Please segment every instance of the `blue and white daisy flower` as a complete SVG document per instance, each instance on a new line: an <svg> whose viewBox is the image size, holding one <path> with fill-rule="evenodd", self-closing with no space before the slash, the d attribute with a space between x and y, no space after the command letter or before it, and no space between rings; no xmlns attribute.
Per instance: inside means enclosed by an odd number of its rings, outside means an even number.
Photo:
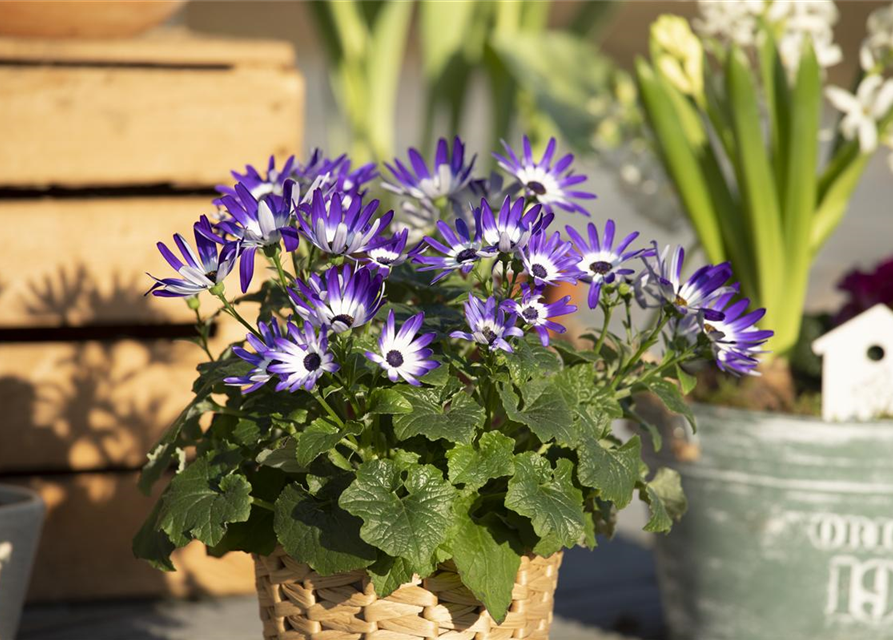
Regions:
<svg viewBox="0 0 893 640"><path fill-rule="evenodd" d="M520 253L520 257L523 264L525 273L532 277L536 286L554 285L560 282L576 283L583 274L577 267L580 257L573 249L571 242L562 240L559 232L555 232L552 236L548 236L545 230L532 234L527 245Z"/></svg>
<svg viewBox="0 0 893 640"><path fill-rule="evenodd" d="M299 279L295 281L299 291L289 289L289 296L298 315L315 326L328 325L338 334L370 322L384 302L384 276L365 266L354 269L349 263L340 268L332 267L325 272L322 277L314 274L308 284Z"/></svg>
<svg viewBox="0 0 893 640"><path fill-rule="evenodd" d="M630 244L640 235L637 231L626 236L616 247L614 246L615 224L613 220L607 220L601 242L596 225L591 222L588 226L589 243L571 226L566 226L566 231L573 241L575 249L580 256L578 267L585 275L582 280L591 284L588 296L588 304L591 309L597 308L603 284L612 284L618 276L627 276L633 274L636 270L625 268L618 268L624 261L652 254L648 250L627 250Z"/></svg>
<svg viewBox="0 0 893 640"><path fill-rule="evenodd" d="M210 223L204 215L201 221L194 225L194 234L198 255L193 250L181 234L175 234L174 241L186 262L181 262L165 244L158 242L157 247L164 258L178 273L183 279L171 278L160 279L150 275L156 282L147 292L160 297L190 297L222 284L234 267L239 256L240 248L238 242L227 242L222 245L218 254L218 243L207 237L202 230L210 227Z"/></svg>
<svg viewBox="0 0 893 640"><path fill-rule="evenodd" d="M394 312L390 311L384 328L379 339L379 353L366 351L365 356L382 367L392 382L396 382L401 377L411 385L420 386L419 378L440 365L437 361L429 359L433 352L428 346L437 335L432 332L416 337L424 319L424 313L417 314L408 319L398 331L396 331Z"/></svg>
<svg viewBox="0 0 893 640"><path fill-rule="evenodd" d="M549 225L553 217L551 213L539 218L543 205L534 205L525 211L526 203L524 198L518 198L512 204L510 196L505 196L497 217L495 216L487 200L481 199L480 213L475 216L480 219L482 234L485 245L505 254L511 254L525 247L532 233Z"/></svg>
<svg viewBox="0 0 893 640"><path fill-rule="evenodd" d="M492 256L494 251L484 248L481 234L480 211L476 209L474 213L476 230L473 238L465 221L458 217L455 222L455 231L442 221L438 221L436 226L446 244L440 242L428 236L424 237L424 242L443 256L431 256L419 255L414 261L423 265L418 271L442 270L432 281L433 284L446 277L457 269L466 274L470 272L480 258Z"/></svg>
<svg viewBox="0 0 893 640"><path fill-rule="evenodd" d="M242 387L242 393L247 394L260 388L274 376L267 368L273 362L268 353L276 348L276 339L283 337L278 323L275 318L268 323L262 322L258 323L259 338L253 334L248 334L245 339L254 350L254 353L240 346L233 347L233 354L252 365L253 369L243 376L231 376L224 379L225 384Z"/></svg>
<svg viewBox="0 0 893 640"><path fill-rule="evenodd" d="M653 255L649 258L643 258L646 268L637 283L637 297L643 306L650 306L645 299L646 294L662 304L671 303L683 316L689 313L700 314L705 320L716 321L722 320L724 315L721 311L711 308L711 304L714 299L724 294L737 291L737 286L725 286L732 275L731 267L728 262L717 265L706 265L698 269L686 280L682 279L682 270L684 259L684 248L678 245L673 251L669 245L658 255L656 242L653 242Z"/></svg>
<svg viewBox="0 0 893 640"><path fill-rule="evenodd" d="M455 331L451 333L450 337L469 341L486 346L491 349L498 349L513 354L513 348L506 339L510 337L523 337L523 331L514 325L518 316L499 307L496 298L491 297L484 301L471 294L464 306L466 320L471 332Z"/></svg>
<svg viewBox="0 0 893 640"><path fill-rule="evenodd" d="M240 273L241 292L246 292L253 277L256 249L279 245L283 241L286 251L295 251L299 245L298 231L292 224L295 203L293 199L296 186L294 180L287 180L279 198L274 198L268 195L258 199L252 194L246 185L239 183L234 188L235 195L225 195L217 201L230 214L231 219L219 221L216 227L237 239L241 246ZM211 234L206 234L212 240L223 241Z"/></svg>
<svg viewBox="0 0 893 640"><path fill-rule="evenodd" d="M750 301L746 297L733 302L736 293L730 292L717 297L710 305L711 309L721 312L725 316L720 320L699 319L700 328L710 340L717 365L721 370L738 375L760 375L754 370L759 363L758 356L767 353L762 347L775 333L770 330L759 330L756 325L766 314L766 309L758 309L746 314Z"/></svg>
<svg viewBox="0 0 893 640"><path fill-rule="evenodd" d="M325 253L333 255L348 255L365 252L387 241L382 233L393 218L393 211L389 211L372 221L380 202L374 199L364 206L360 197L351 198L349 202L341 192L334 192L328 199L319 188L313 194L311 203L300 205L298 219L301 234L315 246Z"/></svg>
<svg viewBox="0 0 893 640"><path fill-rule="evenodd" d="M413 256L419 247L406 253L406 246L408 238L408 229L404 229L382 244L366 252L364 260L371 266L377 268L379 272L386 276L390 274L390 270L402 264L408 259Z"/></svg>
<svg viewBox="0 0 893 640"><path fill-rule="evenodd" d="M532 288L525 284L522 288L522 296L520 301L510 299L503 302L502 307L519 317L523 323L532 328L538 333L543 346L548 346L550 341L549 331L560 334L567 332L565 327L550 319L573 313L578 309L575 305L568 304L572 297L566 296L554 303L547 303L542 296L542 289Z"/></svg>
<svg viewBox="0 0 893 640"><path fill-rule="evenodd" d="M395 159L393 165L384 163L393 176L393 180L384 180L382 187L398 195L427 203L434 204L445 198L453 197L468 185L475 160L475 155L465 165L465 147L458 135L454 139L451 153L446 139L442 138L438 141L433 168L430 172L420 153L414 147L407 150L412 170L406 167L399 159Z"/></svg>
<svg viewBox="0 0 893 640"><path fill-rule="evenodd" d="M495 153L493 155L502 169L514 177L526 198L531 198L542 204L549 213L556 207L571 212L580 213L588 217L589 212L574 200L595 199L595 194L573 188L587 179L585 175L575 174L570 167L573 161L573 154L566 154L552 166L552 160L556 147L556 140L551 138L540 161L536 162L533 158L530 142L527 136L523 137L523 153L520 159L506 142L501 141L508 157Z"/></svg>
<svg viewBox="0 0 893 640"><path fill-rule="evenodd" d="M285 183L288 179L293 178L293 173L298 165L294 156L290 156L279 170L276 166L275 157L271 155L268 162L266 173L263 174L251 165L246 165L244 174L233 170L231 173L237 184L242 184L256 200L266 196L271 195L275 197L282 197ZM238 195L234 187L227 185L219 185L215 188L222 194L236 197Z"/></svg>
<svg viewBox="0 0 893 640"><path fill-rule="evenodd" d="M280 381L276 386L277 391L287 390L293 392L301 388L310 391L324 374L336 372L341 367L334 361L334 357L328 350L327 326L321 326L318 332L310 322L305 322L302 332L293 323L289 322L287 326L287 337L280 337L275 340L276 347L266 353L273 362L266 368L279 377Z"/></svg>

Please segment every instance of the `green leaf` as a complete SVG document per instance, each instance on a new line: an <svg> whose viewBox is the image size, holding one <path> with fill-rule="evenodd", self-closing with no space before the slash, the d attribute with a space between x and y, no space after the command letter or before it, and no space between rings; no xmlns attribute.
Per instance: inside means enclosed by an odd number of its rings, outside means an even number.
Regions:
<svg viewBox="0 0 893 640"><path fill-rule="evenodd" d="M404 440L420 434L431 441L442 439L452 442L468 444L472 442L476 429L483 424L485 413L482 407L466 392L458 392L445 402L440 390L422 387L413 387L400 392L413 408L411 413L395 415L393 419L394 430L398 439Z"/></svg>
<svg viewBox="0 0 893 640"><path fill-rule="evenodd" d="M356 435L362 432L363 424L353 421L348 421L342 429L326 418L316 418L298 437L296 451L296 460L299 466L307 467L319 456L330 451L347 435Z"/></svg>
<svg viewBox="0 0 893 640"><path fill-rule="evenodd" d="M531 519L534 530L538 536L544 537L554 533L562 546L571 547L578 543L584 531L584 514L582 506L583 498L581 491L573 485L573 463L566 459L559 459L554 470L548 460L533 452L528 452L515 457L515 474L509 481L505 502L507 508Z"/></svg>
<svg viewBox="0 0 893 640"><path fill-rule="evenodd" d="M275 449L264 449L256 456L256 462L263 467L268 467L281 470L287 473L302 473L307 471L306 467L299 465L296 459L296 441L292 438L288 438L282 442L282 446Z"/></svg>
<svg viewBox="0 0 893 640"><path fill-rule="evenodd" d="M565 400L565 396L553 380L544 385L527 384L521 389L524 400L524 409L518 410L518 398L510 385L504 384L499 386L499 394L508 419L525 425L544 443L554 440L561 443L574 442L575 436L573 429L573 415Z"/></svg>
<svg viewBox="0 0 893 640"><path fill-rule="evenodd" d="M485 605L489 613L497 623L502 623L512 600L512 594L521 559L517 552L513 549L511 532L495 517L479 522L474 520L465 509L456 514L460 521L459 526L452 544L453 558L463 584Z"/></svg>
<svg viewBox="0 0 893 640"><path fill-rule="evenodd" d="M379 388L375 388L370 394L367 406L367 413L372 414L400 414L411 413L413 409L412 404L395 389Z"/></svg>
<svg viewBox="0 0 893 640"><path fill-rule="evenodd" d="M677 378L679 380L682 390L683 396L687 395L693 391L697 384L697 377L687 372L680 366L676 365L675 369Z"/></svg>
<svg viewBox="0 0 893 640"><path fill-rule="evenodd" d="M321 575L332 575L367 567L375 561L377 556L375 549L360 539L361 520L340 508L336 502L337 492L332 483L327 484L319 499L311 495L294 482L286 487L275 504L274 527L277 537L285 550L290 556L308 564Z"/></svg>
<svg viewBox="0 0 893 640"><path fill-rule="evenodd" d="M207 456L196 460L173 479L163 501L159 517L159 526L167 533L174 545L181 547L196 539L212 547L219 543L226 531L226 524L245 521L249 518L251 507L251 485L243 475L229 472L233 465L224 461L213 461Z"/></svg>
<svg viewBox="0 0 893 640"><path fill-rule="evenodd" d="M253 506L248 520L244 522L230 523L222 540L216 546L206 548L209 556L220 557L232 551L240 551L262 555L268 555L273 552L277 544L277 539L274 530L274 513L268 509Z"/></svg>
<svg viewBox="0 0 893 640"><path fill-rule="evenodd" d="M505 354L506 361L512 380L521 385L535 376L541 377L559 371L561 367L561 363L554 353L538 344L532 345L525 340L519 340L516 345L514 354Z"/></svg>
<svg viewBox="0 0 893 640"><path fill-rule="evenodd" d="M639 476L639 466L641 458L641 439L636 435L620 448L607 448L601 445L599 441L592 438L584 438L578 448L579 458L578 474L580 482L585 486L597 490L601 498L613 502L620 510L631 502L634 489Z"/></svg>
<svg viewBox="0 0 893 640"><path fill-rule="evenodd" d="M458 493L435 467L426 464L405 471L406 480L402 480L400 468L391 460L372 460L364 463L358 469L356 479L340 497L339 503L342 508L363 520L360 535L362 539L392 556L408 559L414 570L419 573L428 565L435 550L445 539L447 530L452 522L452 502Z"/></svg>
<svg viewBox="0 0 893 640"><path fill-rule="evenodd" d="M424 75L428 82L434 82L441 77L451 59L459 55L465 43L464 37L476 8L476 2L469 0L464 2L456 3L428 2L419 4L419 26L421 33L420 42L422 49L422 59Z"/></svg>
<svg viewBox="0 0 893 640"><path fill-rule="evenodd" d="M446 452L449 479L455 485L464 485L468 489L476 490L484 486L490 479L512 475L514 471L513 456L514 440L496 431L483 433L477 445L458 445Z"/></svg>
<svg viewBox="0 0 893 640"><path fill-rule="evenodd" d="M159 527L158 523L162 500L158 500L146 520L137 533L132 542L132 550L135 557L146 561L156 569L166 571L175 571L175 568L169 557L176 547Z"/></svg>
<svg viewBox="0 0 893 640"><path fill-rule="evenodd" d="M685 417L694 431L697 427L691 407L687 404L682 393L677 385L670 381L662 379L656 379L647 383L647 389L656 395L670 411Z"/></svg>
<svg viewBox="0 0 893 640"><path fill-rule="evenodd" d="M651 517L643 530L650 532L666 532L670 530L674 521L680 519L687 509L687 501L683 491L679 474L674 470L666 468L660 468L653 479L647 483L644 489L640 489L640 496L650 507Z"/></svg>
<svg viewBox="0 0 893 640"><path fill-rule="evenodd" d="M420 571L407 559L400 557L394 558L379 551L379 557L377 561L366 569L368 573L379 598L385 598L402 586L412 581L415 574L425 577L433 573L435 567L433 563L428 567Z"/></svg>

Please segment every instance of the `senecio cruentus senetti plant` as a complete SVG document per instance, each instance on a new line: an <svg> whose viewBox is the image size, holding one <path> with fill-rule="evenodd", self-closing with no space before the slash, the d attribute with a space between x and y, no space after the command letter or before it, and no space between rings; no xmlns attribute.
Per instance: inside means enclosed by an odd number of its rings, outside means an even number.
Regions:
<svg viewBox="0 0 893 640"><path fill-rule="evenodd" d="M653 475L642 461L639 436L624 441L610 429L615 418L635 418L634 393L650 390L672 410L691 417L682 397L695 381L684 367L708 358L732 374L753 374L769 332L755 327L764 310L748 312L727 264L705 265L683 276L683 249L638 243L638 233L620 234L612 220L563 233L552 224L557 210L589 216L581 204L595 195L578 189L586 177L572 172L572 155L556 159L554 139L537 160L526 137L521 154L495 155L501 172L479 179L460 139L439 142L432 167L412 148L407 163L395 159L382 186L401 202L396 216L368 194L378 174L374 164L355 168L344 155L330 161L317 151L305 166L290 158L280 169L271 161L265 174L249 166L218 199L219 219L201 218L194 226L195 248L181 234L159 249L178 276L155 279L152 295L185 298L198 317L198 343L209 357L193 387L195 397L149 456L140 484L146 490L173 466L175 474L134 542L135 554L171 571L170 552L198 539L215 555L237 550L269 555L276 546L323 575L366 569L380 597L452 558L463 581L498 622L504 618L522 554L548 555L579 544L594 548L597 533L610 533L615 511L630 505L635 493L651 507L648 531L666 531L686 507L676 474L663 468ZM584 284L588 306L601 312L600 327L582 337L588 349L555 339L576 309L568 297L548 303L544 290L558 283ZM219 313L230 314L246 328L245 340L216 355L209 344L210 324ZM251 288L258 253L270 264L262 285ZM203 316L198 296L206 291L220 302L218 311ZM633 323L634 307L651 308L644 328ZM225 288L238 264L240 296ZM619 334L612 329L611 317L621 320ZM662 356L644 358L661 344Z"/></svg>

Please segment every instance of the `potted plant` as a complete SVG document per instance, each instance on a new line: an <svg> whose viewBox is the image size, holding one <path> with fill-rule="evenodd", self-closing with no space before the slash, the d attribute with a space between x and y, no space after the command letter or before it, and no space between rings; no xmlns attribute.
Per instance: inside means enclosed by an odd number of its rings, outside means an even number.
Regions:
<svg viewBox="0 0 893 640"><path fill-rule="evenodd" d="M811 263L842 218L859 179L893 119L893 81L884 78L891 61L891 8L876 11L870 18L853 92L826 86L824 69L840 61L842 51L833 43L832 26L838 15L833 2L777 2L701 3L701 16L693 21L697 34L682 17L662 16L651 28L651 61L637 60L636 71L641 99L659 154L702 248L711 261L729 260L740 279L742 295L769 309L765 322L776 331L766 347L774 352L761 381L748 380L737 386L708 384L701 401L734 404L738 409L701 405L694 408L700 429L696 441L673 447L692 509L683 527L658 545L659 569L668 621L675 638L887 638L893 633L893 620L885 589L891 548L871 541L872 531L885 530L893 485L887 461L893 428L885 421L830 423L819 419L816 397L804 399L804 363L815 335L814 323L801 324ZM823 92L842 114L828 148L820 145Z"/></svg>
<svg viewBox="0 0 893 640"><path fill-rule="evenodd" d="M15 638L21 613L29 583L34 559L36 553L45 511L43 501L33 492L23 488L7 485L0 485L0 638Z"/></svg>
<svg viewBox="0 0 893 640"><path fill-rule="evenodd" d="M547 637L561 549L596 545L596 533L611 531L615 514L637 496L652 509L647 531L666 531L686 507L675 472L664 469L652 473L642 460L640 437L620 439L610 425L629 411L632 393L650 389L673 410L690 416L677 380L688 382L682 363L714 357L724 367L749 369L766 334L743 326L739 345L711 339L706 323L726 317L713 305L736 295L729 265L704 266L684 278L682 250L637 244L636 232L621 239L611 221L565 239L552 227L552 207L576 208L579 196L569 156L553 164L554 139L537 162L526 140L523 154L505 150L506 188L520 197L496 195L499 180L476 181L460 140L451 147L442 139L432 167L413 149L408 162L394 161L386 187L402 199L400 223L367 194L375 167L352 168L344 156L330 162L321 155L262 174L251 167L217 202L225 212L216 224L203 216L195 225L195 250L180 234L174 237L182 259L161 242L158 249L179 276L155 280L153 295L184 298L199 317L197 342L208 354L193 388L196 396L151 453L140 482L145 489L175 466L167 487L134 542L134 552L160 569L173 570L170 552L197 539L214 555L242 549L255 555L265 638L310 637L329 630L373 638L380 630L431 638L454 629L461 638L488 631L502 637ZM590 302L606 312L587 349L554 340L575 306L542 301L543 288L564 281L586 283ZM209 322L222 312L244 324L247 339L216 355L208 346ZM269 278L248 293L258 256L269 262ZM657 309L643 328L632 323L632 308L640 303ZM430 229L416 247L407 244L408 224L420 221ZM203 315L200 296L217 299L219 310ZM610 316L625 318L622 336L609 330ZM663 359L647 361L645 354L662 343ZM230 296L237 267L242 295Z"/></svg>

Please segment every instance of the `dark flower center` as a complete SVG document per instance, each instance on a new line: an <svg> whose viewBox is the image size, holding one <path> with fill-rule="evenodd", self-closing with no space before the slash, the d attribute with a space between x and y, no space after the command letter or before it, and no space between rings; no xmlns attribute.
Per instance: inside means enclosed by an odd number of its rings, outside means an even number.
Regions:
<svg viewBox="0 0 893 640"><path fill-rule="evenodd" d="M537 309L532 307L526 307L521 313L522 317L528 322L532 322L538 319L539 315Z"/></svg>
<svg viewBox="0 0 893 640"><path fill-rule="evenodd" d="M484 327L481 332L488 342L491 343L496 340L498 336L496 334L490 327Z"/></svg>
<svg viewBox="0 0 893 640"><path fill-rule="evenodd" d="M393 258L387 257L380 257L375 260L380 264L386 265L390 265L394 260Z"/></svg>
<svg viewBox="0 0 893 640"><path fill-rule="evenodd" d="M709 324L704 324L704 329L705 333L713 333L718 331L716 328Z"/></svg>
<svg viewBox="0 0 893 640"><path fill-rule="evenodd" d="M543 195L547 192L543 184L537 181L529 181L526 186L527 186L528 190L532 192L537 195Z"/></svg>
<svg viewBox="0 0 893 640"><path fill-rule="evenodd" d="M612 264L608 262L604 261L596 261L590 264L589 269L595 274L604 275L608 273L612 270Z"/></svg>
<svg viewBox="0 0 893 640"><path fill-rule="evenodd" d="M390 350L386 355L385 359L389 365L396 368L401 366L404 362L404 357L399 351L395 350Z"/></svg>
<svg viewBox="0 0 893 640"><path fill-rule="evenodd" d="M687 307L688 303L684 298L677 294L675 300L675 305L683 307Z"/></svg>
<svg viewBox="0 0 893 640"><path fill-rule="evenodd" d="M531 272L535 277L540 278L545 278L547 275L547 271L541 264L536 264L531 267Z"/></svg>
<svg viewBox="0 0 893 640"><path fill-rule="evenodd" d="M208 272L204 275L213 282L216 282L217 274L217 270L213 270Z"/></svg>
<svg viewBox="0 0 893 640"><path fill-rule="evenodd" d="M305 369L309 372L315 371L320 367L321 363L321 357L316 353L310 353L304 357L303 361L303 365Z"/></svg>
<svg viewBox="0 0 893 640"><path fill-rule="evenodd" d="M473 260L477 258L477 252L473 249L469 248L459 252L456 256L456 261L460 263L469 261Z"/></svg>
<svg viewBox="0 0 893 640"><path fill-rule="evenodd" d="M333 324L337 322L342 323L348 327L351 327L354 321L353 317L347 314L338 314L333 319Z"/></svg>

